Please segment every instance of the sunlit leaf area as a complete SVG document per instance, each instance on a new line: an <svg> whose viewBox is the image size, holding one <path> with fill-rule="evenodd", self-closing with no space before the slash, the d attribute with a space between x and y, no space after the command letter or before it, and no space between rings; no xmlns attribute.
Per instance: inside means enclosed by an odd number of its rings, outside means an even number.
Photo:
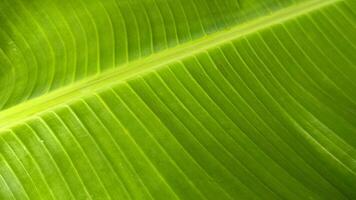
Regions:
<svg viewBox="0 0 356 200"><path fill-rule="evenodd" d="M356 0L0 0L0 200L69 200L73 199L86 200L175 200L226 200L301 200L316 199L323 200L356 199Z"/></svg>

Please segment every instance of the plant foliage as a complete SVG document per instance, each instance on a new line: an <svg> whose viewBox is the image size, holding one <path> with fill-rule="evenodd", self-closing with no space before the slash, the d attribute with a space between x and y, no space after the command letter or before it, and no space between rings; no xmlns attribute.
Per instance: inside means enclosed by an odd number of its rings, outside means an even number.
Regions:
<svg viewBox="0 0 356 200"><path fill-rule="evenodd" d="M213 199L356 199L356 4L353 0L33 0L0 0L0 199Z"/></svg>

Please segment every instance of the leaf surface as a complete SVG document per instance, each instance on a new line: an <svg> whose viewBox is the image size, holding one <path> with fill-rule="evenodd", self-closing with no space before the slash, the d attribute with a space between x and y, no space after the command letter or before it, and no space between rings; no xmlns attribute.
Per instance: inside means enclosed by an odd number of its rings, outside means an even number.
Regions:
<svg viewBox="0 0 356 200"><path fill-rule="evenodd" d="M356 56L356 6L353 0L267 0L263 1L227 0L134 0L66 1L44 0L33 1L17 0L2 0L0 6L0 199L352 199L356 198Z"/></svg>

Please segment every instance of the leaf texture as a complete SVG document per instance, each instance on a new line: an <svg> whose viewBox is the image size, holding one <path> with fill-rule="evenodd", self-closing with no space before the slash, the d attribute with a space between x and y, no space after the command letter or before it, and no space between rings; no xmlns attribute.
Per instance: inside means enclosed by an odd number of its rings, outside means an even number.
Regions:
<svg viewBox="0 0 356 200"><path fill-rule="evenodd" d="M0 3L0 61L1 65L0 84L0 102L3 109L0 113L0 199L352 199L356 198L356 56L356 8L353 0L267 1L205 0L133 0L69 1L61 2L45 0L33 1L17 0L11 1L5 0Z"/></svg>

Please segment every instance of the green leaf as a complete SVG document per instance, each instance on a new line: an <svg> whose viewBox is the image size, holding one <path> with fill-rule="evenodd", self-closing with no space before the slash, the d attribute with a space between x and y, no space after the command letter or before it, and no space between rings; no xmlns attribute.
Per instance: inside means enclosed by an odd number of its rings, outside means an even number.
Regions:
<svg viewBox="0 0 356 200"><path fill-rule="evenodd" d="M0 199L237 199L356 199L356 5L353 0L114 0L0 0Z"/></svg>

